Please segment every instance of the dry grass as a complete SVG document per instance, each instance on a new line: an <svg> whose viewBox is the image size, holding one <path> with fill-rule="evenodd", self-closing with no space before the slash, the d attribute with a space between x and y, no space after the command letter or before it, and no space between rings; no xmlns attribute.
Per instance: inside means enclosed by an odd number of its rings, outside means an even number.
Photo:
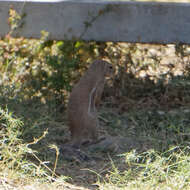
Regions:
<svg viewBox="0 0 190 190"><path fill-rule="evenodd" d="M55 89L49 89L50 93L43 93L37 85L46 84L42 75L39 79L35 73L36 69L47 69L44 58L49 51L48 46L41 52L36 52L38 40L32 42L33 51L30 56L32 62L30 67L28 58L24 56L27 50L22 48L28 41L9 39L7 43L1 41L8 48L2 53L0 69L1 82L0 93L1 114L0 127L1 153L0 161L1 165L0 182L0 188L5 189L156 189L187 189L190 181L189 168L189 151L190 103L189 52L189 46L159 45L146 45L120 43L116 44L108 43L104 50L117 69L117 74L114 80L107 85L103 97L103 103L99 112L101 125L100 131L102 135L109 135L113 137L109 142L111 146L97 147L93 149L86 148L82 149L91 159L85 163L75 159L71 160L61 151L64 143L69 137L66 116L66 98L53 93ZM15 57L13 48L21 42L20 49ZM56 50L56 41L53 46L50 52ZM53 71L49 68L49 74ZM43 63L40 68L39 62ZM83 66L80 72L84 70Z"/></svg>

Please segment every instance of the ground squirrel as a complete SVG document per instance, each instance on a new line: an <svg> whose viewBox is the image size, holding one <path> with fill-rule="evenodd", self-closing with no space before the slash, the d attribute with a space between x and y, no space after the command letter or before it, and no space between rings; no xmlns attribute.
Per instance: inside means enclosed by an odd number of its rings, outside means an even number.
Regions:
<svg viewBox="0 0 190 190"><path fill-rule="evenodd" d="M105 77L113 75L113 66L106 61L100 60L96 60L91 64L89 68L76 85L74 86L70 95L68 106L68 117L69 127L71 134L71 142L72 146L80 147L83 143L87 141L92 140L92 142L96 142L98 139L98 125L99 125L97 112L96 107L99 105L104 86L105 82Z"/></svg>

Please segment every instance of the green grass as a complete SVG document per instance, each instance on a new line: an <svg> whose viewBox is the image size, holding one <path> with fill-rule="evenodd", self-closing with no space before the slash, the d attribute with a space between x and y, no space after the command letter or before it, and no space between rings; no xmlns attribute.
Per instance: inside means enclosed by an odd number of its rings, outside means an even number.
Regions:
<svg viewBox="0 0 190 190"><path fill-rule="evenodd" d="M75 189L79 188L88 189L183 189L188 189L190 178L190 153L189 149L190 131L190 87L188 46L162 46L119 43L115 44L111 43L103 44L77 42L50 42L45 39L37 40L15 39L8 37L0 41L0 132L0 189L26 189L30 187L36 189ZM64 144L70 137L67 124L67 102L70 88L80 76L87 66L85 62L101 55L101 51L115 65L117 73L114 79L106 85L102 104L99 113L101 126L100 131L101 135L111 135L113 139L109 148L98 147L92 151L88 148L83 150L93 159L88 162L81 162L77 160L68 161L68 156L61 151ZM155 57L150 53L153 48L159 54ZM170 56L177 56L175 60L170 61ZM116 50L121 57L114 57ZM86 48L94 55L87 54ZM61 79L63 83L55 83ZM61 73L56 74L61 67ZM165 57L169 59L164 62ZM97 49L94 53L93 48ZM68 60L69 64L65 65Z"/></svg>
<svg viewBox="0 0 190 190"><path fill-rule="evenodd" d="M188 189L190 184L190 171L189 173L190 166L190 162L189 164L190 158L190 147L173 147L165 152L161 153L155 151L155 150L151 149L145 152L138 154L135 150L128 153L121 155L121 162L123 161L122 171L117 168L113 163L112 169L107 176L104 183L99 182L100 189L151 189L172 189L176 190L181 189Z"/></svg>
<svg viewBox="0 0 190 190"><path fill-rule="evenodd" d="M165 115L161 112L157 113L155 112L149 113L141 111L129 113L127 118L129 127L126 129L122 129L123 122L115 122L115 119L122 121L126 118L126 115L121 115L112 119L114 128L109 129L113 135L125 135L128 139L130 136L133 141L141 141L145 147L141 149L136 146L129 151L118 154L111 153L95 153L96 156L104 155L105 159L101 160L100 162L96 162L96 167L87 163L82 163L79 165L76 163L64 161L62 155L58 154L57 146L48 146L52 139L52 134L47 134L37 138L33 142L24 143L22 138L22 133L24 126L23 122L16 118L10 113L1 109L1 129L0 133L2 138L1 141L1 175L9 185L14 181L18 181L18 188L21 185L33 185L37 188L46 184L49 189L57 187L57 189L65 187L65 179L66 179L79 185L77 181L80 179L80 175L84 171L75 171L85 168L87 178L90 182L90 178L94 177L94 183L101 189L160 189L188 189L190 181L190 150L188 137L184 138L184 135L189 136L189 112L186 110L181 110L165 113ZM59 170L61 165L65 167L62 174L66 174L65 170L69 170L72 179L68 179L63 176L61 178L54 176L54 171L58 165ZM100 114L107 120L111 114L107 109L106 114ZM55 141L59 144L59 136L54 134ZM42 124L47 125L49 121L44 118L44 124L41 120ZM61 126L55 125L55 130L58 130ZM56 182L52 183L51 180L55 178ZM120 130L119 134L116 128ZM53 149L55 151L48 152ZM51 128L49 133L52 133ZM129 128L133 126L134 129ZM134 121L136 126L134 127ZM5 173L7 174L5 178Z"/></svg>
<svg viewBox="0 0 190 190"><path fill-rule="evenodd" d="M54 162L54 167L50 168L48 165L49 161L41 160L34 149L31 148L32 145L36 145L40 141L46 136L47 132L45 130L42 136L33 139L33 141L27 143L22 139L24 124L21 120L17 118L10 112L6 109L4 110L0 107L0 151L1 149L0 156L0 176L1 182L0 187L1 189L18 188L18 189L23 188L28 185L35 184L36 188L41 184L46 184L47 188L52 189L52 183L54 187L58 186L62 186L64 187L67 177L63 176L56 176L55 171L57 164L58 153L58 149L54 144L48 148L55 149L56 155ZM54 183L51 182L54 181Z"/></svg>

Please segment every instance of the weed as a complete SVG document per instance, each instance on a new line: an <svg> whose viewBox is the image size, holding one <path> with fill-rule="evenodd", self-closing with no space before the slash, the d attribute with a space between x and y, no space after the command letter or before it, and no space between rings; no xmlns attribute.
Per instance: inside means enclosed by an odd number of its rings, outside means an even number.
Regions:
<svg viewBox="0 0 190 190"><path fill-rule="evenodd" d="M161 153L157 152L154 150L149 150L140 154L134 151L121 155L120 155L124 160L122 167L126 169L122 172L113 164L113 168L107 176L106 176L104 184L99 182L100 189L108 189L112 188L117 189L161 189L169 188L174 189L188 189L190 182L189 169L190 165L189 162L190 156L189 147L171 147L168 151Z"/></svg>

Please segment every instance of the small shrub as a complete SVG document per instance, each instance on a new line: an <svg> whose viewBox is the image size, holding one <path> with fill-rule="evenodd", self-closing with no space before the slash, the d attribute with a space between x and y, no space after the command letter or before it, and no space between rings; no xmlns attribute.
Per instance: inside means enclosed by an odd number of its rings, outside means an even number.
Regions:
<svg viewBox="0 0 190 190"><path fill-rule="evenodd" d="M14 178L14 177L19 178L19 176L24 176L22 175L37 177L41 177L48 176L47 171L45 171L44 166L40 164L35 164L35 162L31 162L28 158L28 156L38 158L35 156L35 152L28 146L31 144L37 143L40 138L35 140L33 143L24 143L22 139L20 137L22 133L23 122L19 119L15 118L12 113L8 112L8 110L4 111L1 107L0 110L0 151L1 149L0 156L0 175L8 175L5 177L9 177ZM15 176L9 176L10 174L12 175L13 174Z"/></svg>

